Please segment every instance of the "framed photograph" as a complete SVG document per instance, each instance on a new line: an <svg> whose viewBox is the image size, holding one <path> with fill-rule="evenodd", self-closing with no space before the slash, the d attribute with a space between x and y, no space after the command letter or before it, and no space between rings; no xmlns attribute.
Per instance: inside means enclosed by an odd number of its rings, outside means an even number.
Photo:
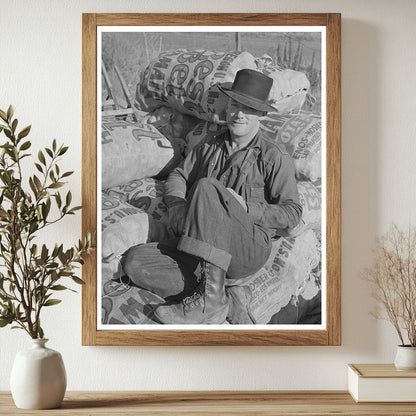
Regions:
<svg viewBox="0 0 416 416"><path fill-rule="evenodd" d="M82 231L97 230L97 251L83 265L82 345L341 345L340 311L341 233L340 108L341 14L83 14L83 144Z"/></svg>

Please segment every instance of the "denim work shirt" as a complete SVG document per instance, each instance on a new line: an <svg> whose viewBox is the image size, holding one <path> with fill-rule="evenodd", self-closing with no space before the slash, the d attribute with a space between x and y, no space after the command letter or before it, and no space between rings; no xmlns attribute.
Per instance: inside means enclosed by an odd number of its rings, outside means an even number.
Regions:
<svg viewBox="0 0 416 416"><path fill-rule="evenodd" d="M285 232L280 231L295 227L301 218L302 212L295 176L295 170L293 161L287 152L277 143L264 137L260 129L251 142L244 148L235 152L230 155L226 142L231 139L228 131L212 138L205 139L195 147L178 168L172 171L165 184L165 201L169 207L171 200L186 199L188 192L199 179L206 177L215 178L227 188L231 188L246 200L249 215L253 218L254 223L270 231L272 236L277 236Z"/></svg>

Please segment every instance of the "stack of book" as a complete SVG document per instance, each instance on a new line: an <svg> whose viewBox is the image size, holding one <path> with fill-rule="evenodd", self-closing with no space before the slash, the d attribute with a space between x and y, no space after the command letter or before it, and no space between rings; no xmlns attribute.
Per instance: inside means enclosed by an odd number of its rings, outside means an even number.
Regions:
<svg viewBox="0 0 416 416"><path fill-rule="evenodd" d="M356 402L416 402L416 371L398 371L393 364L349 364L348 369L348 388L350 393Z"/></svg>

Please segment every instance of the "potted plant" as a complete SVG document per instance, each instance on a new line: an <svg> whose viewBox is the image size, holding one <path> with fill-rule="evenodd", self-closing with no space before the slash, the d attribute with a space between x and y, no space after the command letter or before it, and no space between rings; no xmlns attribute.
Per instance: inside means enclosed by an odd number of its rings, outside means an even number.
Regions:
<svg viewBox="0 0 416 416"><path fill-rule="evenodd" d="M65 279L69 279L78 284L84 283L76 274L78 267L83 264L83 257L93 249L91 233L73 247L66 249L59 242L50 248L42 242L39 233L47 228L54 226L66 216L75 214L81 207L71 206L72 196L70 191L63 193L61 188L65 185L65 180L74 172L68 171L62 172L57 162L69 149L53 140L51 147L39 150L34 166L36 172L25 179L22 169L22 160L30 156L31 142L26 139L30 131L30 125L17 132L18 119L13 117L14 110L11 105L7 111L0 110L0 135L6 139L0 146L0 327L9 326L24 330L32 340L32 349L17 354L11 374L11 389L16 406L23 408L46 408L57 407L61 404L66 388L66 377L61 355L45 346L46 341L41 321L41 313L43 309L62 302L53 295L65 290L73 290L61 283Z"/></svg>
<svg viewBox="0 0 416 416"><path fill-rule="evenodd" d="M374 288L373 297L381 304L382 308L374 314L376 318L388 320L394 327L400 340L395 360L395 365L398 370L416 370L416 228L410 226L405 232L394 223L388 232L378 239L374 252L375 256L372 266L364 270L364 278L370 282Z"/></svg>

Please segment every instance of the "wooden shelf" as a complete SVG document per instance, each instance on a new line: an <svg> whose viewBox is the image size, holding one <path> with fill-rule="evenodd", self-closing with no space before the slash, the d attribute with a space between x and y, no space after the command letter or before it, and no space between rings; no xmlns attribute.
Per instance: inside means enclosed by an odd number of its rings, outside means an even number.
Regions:
<svg viewBox="0 0 416 416"><path fill-rule="evenodd" d="M43 411L17 409L9 392L0 392L0 415L37 415L41 414L51 416L70 415L74 416L87 415L110 415L115 416L138 415L166 415L173 416L196 415L206 416L215 415L265 415L269 416L284 415L288 416L297 415L313 415L317 416L332 415L354 415L383 416L416 415L415 403L356 403L347 392L331 391L298 391L294 392L252 391L227 392L223 391L177 392L131 392L67 392L62 407L58 409Z"/></svg>

